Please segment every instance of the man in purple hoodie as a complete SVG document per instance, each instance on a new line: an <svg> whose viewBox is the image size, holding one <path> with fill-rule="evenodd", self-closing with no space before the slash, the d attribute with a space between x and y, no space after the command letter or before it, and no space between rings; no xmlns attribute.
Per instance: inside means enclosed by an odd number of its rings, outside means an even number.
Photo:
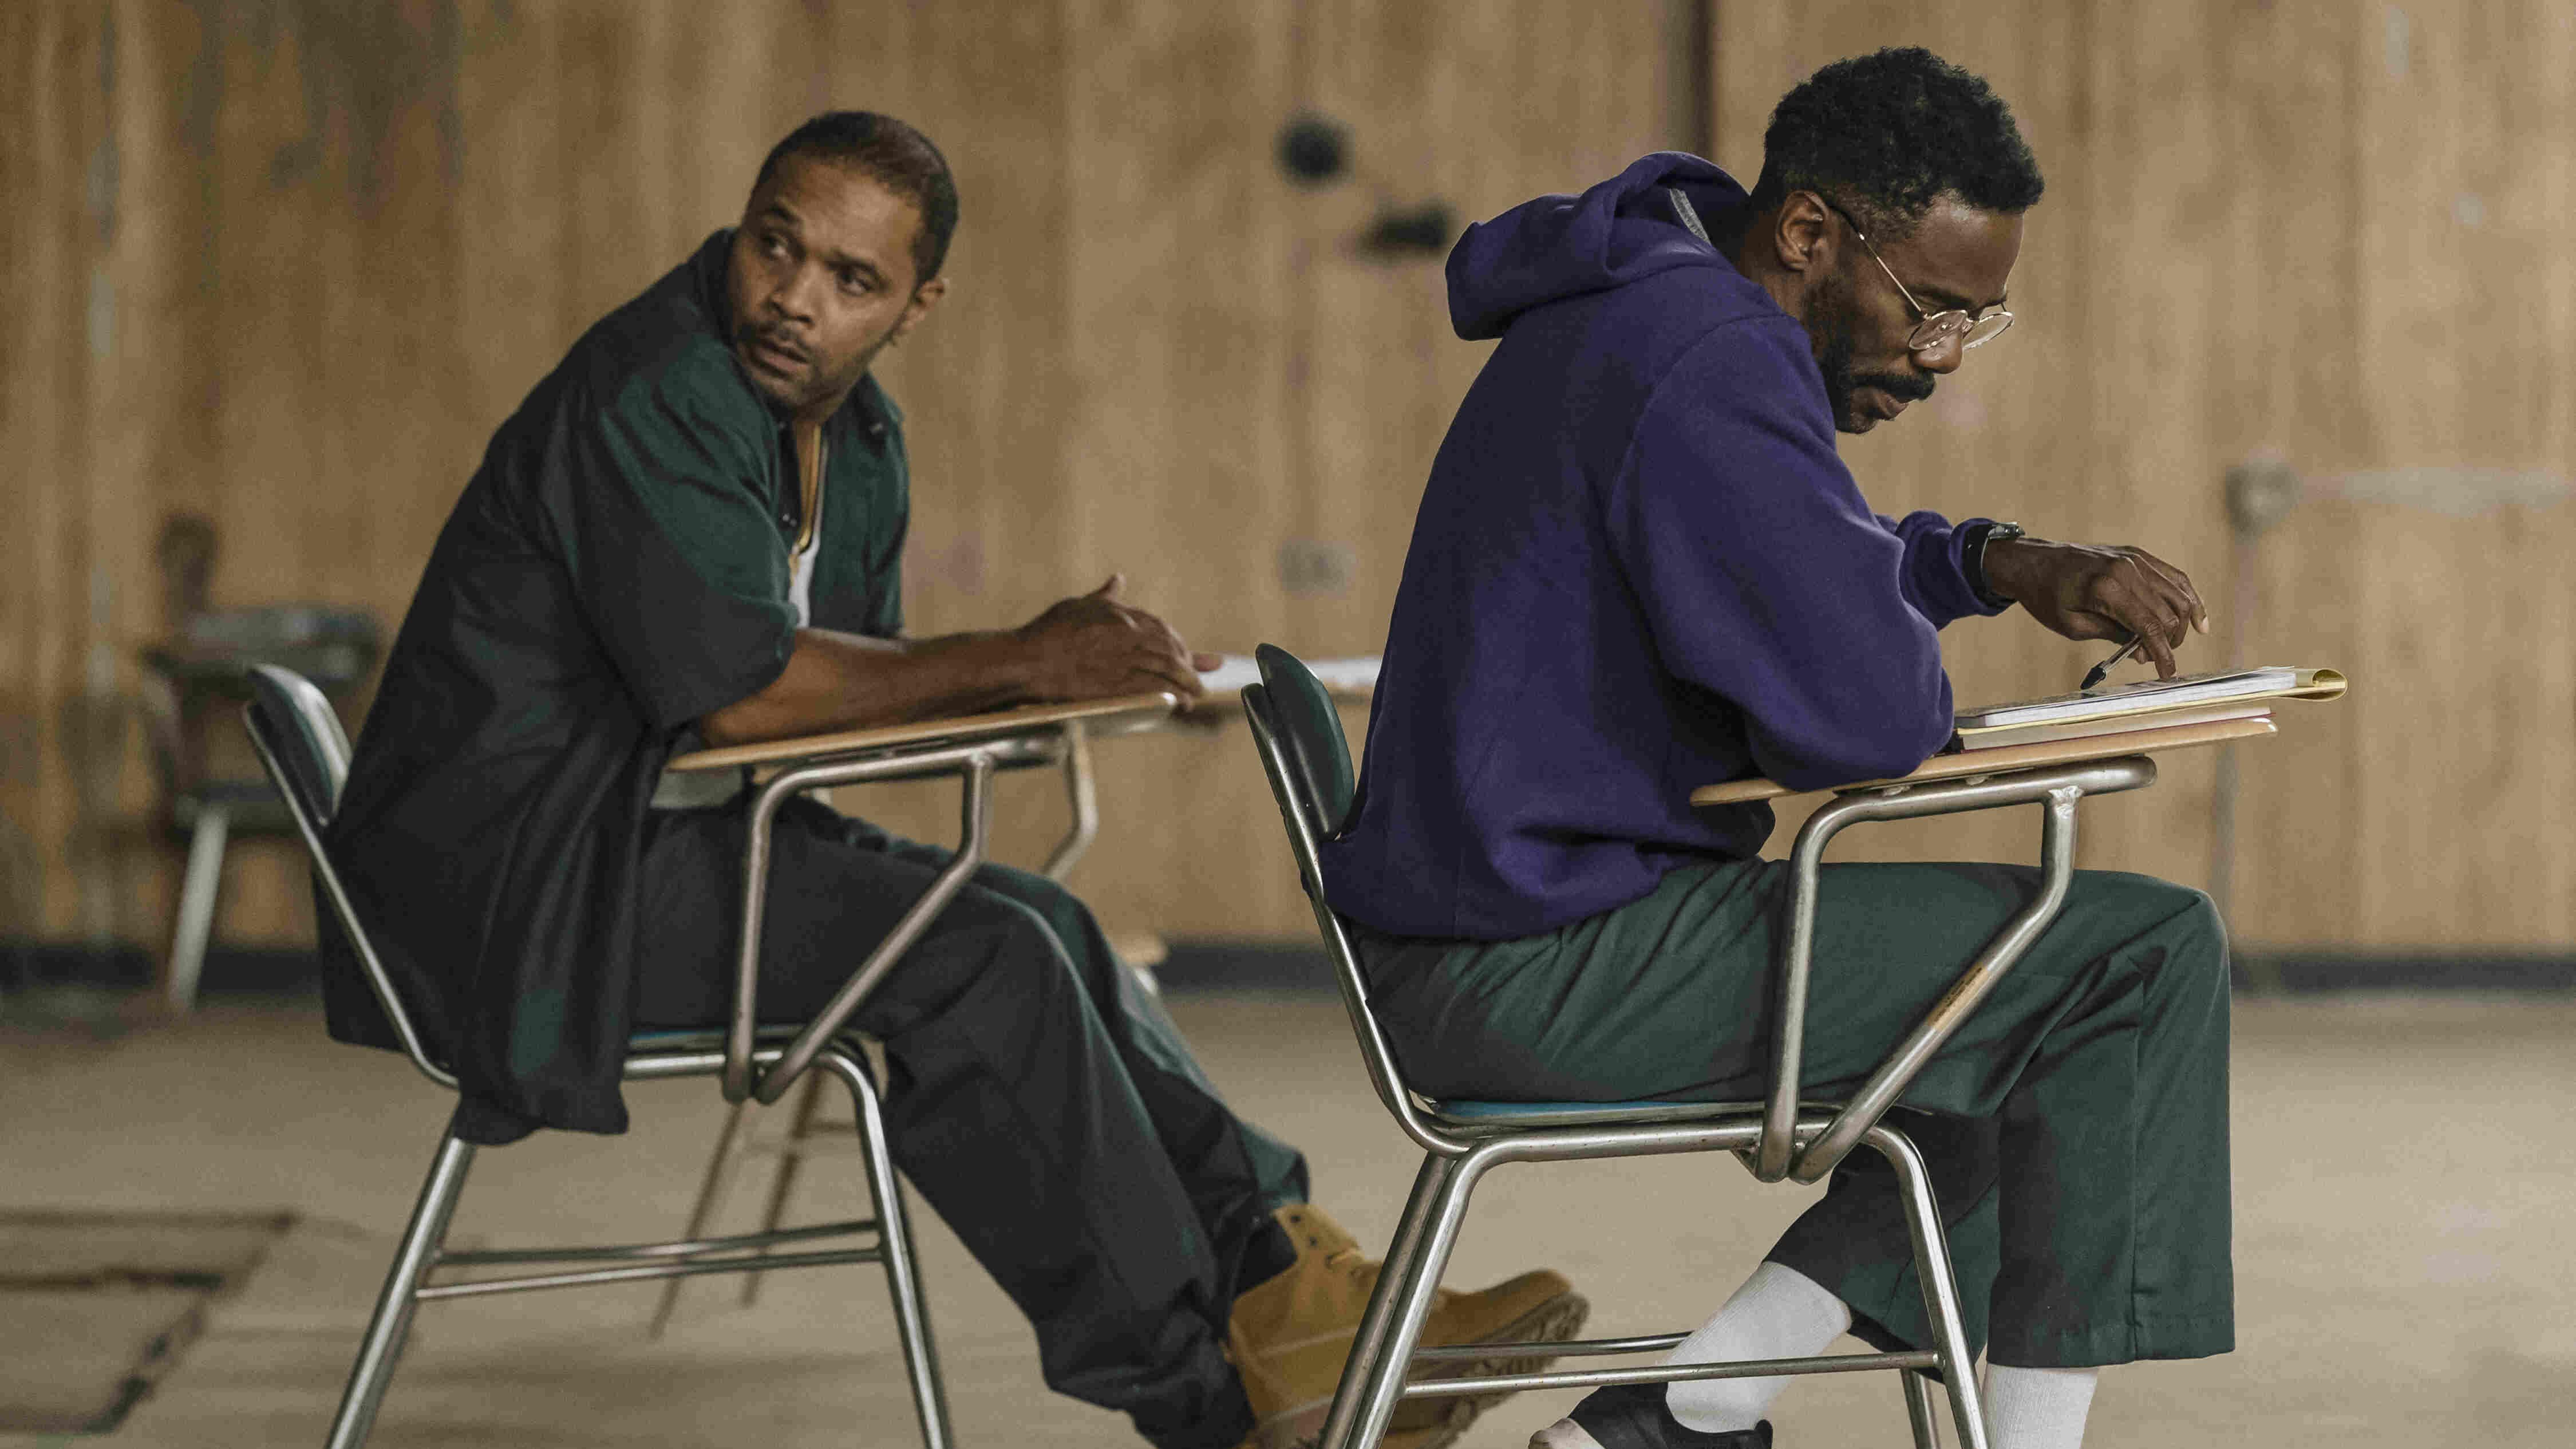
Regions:
<svg viewBox="0 0 2576 1449"><path fill-rule="evenodd" d="M2184 574L2139 549L2045 542L2008 523L1875 515L1836 454L1835 436L1891 420L2010 324L2005 287L2042 178L2007 109L1979 79L1921 50L1890 50L1825 67L1779 103L1751 194L1703 159L1655 154L1577 197L1546 196L1469 230L1447 265L1459 335L1500 340L1436 456L1396 603L1354 812L1323 858L1328 897L1352 922L1394 1043L1414 1083L1438 1095L1531 1100L1746 1099L1765 1087L1775 921L1788 867L1756 857L1773 824L1767 805L1693 811L1692 787L1757 774L1803 788L1906 773L1948 741L1953 707L1936 631L2018 605L2061 635L2136 640L2161 673L2206 613ZM2200 893L2143 877L2083 872L2055 925L1906 1094L1907 1127L1932 1159L1972 1337L1987 1346L1996 1449L2074 1449L2100 1365L2221 1353L2232 1347L2225 1072L2228 975L2222 925ZM1804 1070L1819 1095L1855 1085L2037 889L2035 870L1957 864L1825 867ZM1676 1361L1806 1356L1848 1330L1883 1346L1923 1346L1928 1333L1890 1174L1857 1157ZM1768 1446L1766 1411L1782 1379L1604 1389L1533 1441L1547 1449Z"/></svg>

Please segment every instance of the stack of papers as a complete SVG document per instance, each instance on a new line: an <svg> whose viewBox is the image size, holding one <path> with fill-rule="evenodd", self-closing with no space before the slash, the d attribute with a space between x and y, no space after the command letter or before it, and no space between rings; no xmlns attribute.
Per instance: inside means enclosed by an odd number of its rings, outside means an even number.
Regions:
<svg viewBox="0 0 2576 1449"><path fill-rule="evenodd" d="M1367 695L1373 693L1381 665L1380 655L1305 660L1307 667L1330 692L1345 695ZM1211 696L1231 696L1244 687L1261 681L1257 663L1251 655L1225 654L1217 669L1200 673L1201 682Z"/></svg>
<svg viewBox="0 0 2576 1449"><path fill-rule="evenodd" d="M2268 717L2273 699L2332 699L2344 693L2348 682L2337 670L2269 666L2251 669L2192 674L1960 711L1955 718L1961 748L1971 750L2192 724Z"/></svg>

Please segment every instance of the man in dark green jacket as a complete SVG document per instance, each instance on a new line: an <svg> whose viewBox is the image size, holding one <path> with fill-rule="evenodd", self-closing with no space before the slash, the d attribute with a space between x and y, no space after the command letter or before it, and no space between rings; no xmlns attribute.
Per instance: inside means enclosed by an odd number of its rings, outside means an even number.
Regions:
<svg viewBox="0 0 2576 1449"><path fill-rule="evenodd" d="M500 430L435 547L359 743L329 841L394 980L461 1081L460 1136L490 1145L548 1127L622 1131L619 1067L631 1029L714 1024L727 1014L745 819L743 781L663 772L676 750L1145 690L1200 693L1195 657L1165 623L1120 601L1117 580L1014 629L913 640L902 635L898 570L908 511L901 419L868 367L935 307L958 202L944 159L910 126L868 113L831 113L792 133L765 161L740 223L586 334ZM987 865L869 998L854 1022L887 1049L889 1146L902 1169L1033 1320L1051 1386L1129 1415L1163 1449L1282 1446L1319 1421L1375 1271L1307 1197L1302 1157L1228 1111L1155 1001L1137 988L1080 902L1042 878ZM801 800L778 816L767 899L760 1004L773 1021L814 1015L950 857ZM1444 1340L1564 1335L1582 1314L1562 1277L1539 1272L1442 1305ZM328 940L331 1029L346 1040L394 1045L346 940ZM1414 1447L1453 1439L1464 1418L1411 1424Z"/></svg>

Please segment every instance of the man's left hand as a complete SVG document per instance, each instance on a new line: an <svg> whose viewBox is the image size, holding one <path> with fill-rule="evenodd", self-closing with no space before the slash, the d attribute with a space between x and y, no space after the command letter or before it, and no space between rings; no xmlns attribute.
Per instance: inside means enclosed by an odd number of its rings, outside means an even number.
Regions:
<svg viewBox="0 0 2576 1449"><path fill-rule="evenodd" d="M2076 544L2025 537L1990 544L1983 561L1987 585L1997 595L2021 603L2042 625L2072 639L2138 638L2143 655L2154 663L2161 678L2171 678L2179 671L2173 654L2189 630L2208 632L2208 612L2185 572L2136 547Z"/></svg>

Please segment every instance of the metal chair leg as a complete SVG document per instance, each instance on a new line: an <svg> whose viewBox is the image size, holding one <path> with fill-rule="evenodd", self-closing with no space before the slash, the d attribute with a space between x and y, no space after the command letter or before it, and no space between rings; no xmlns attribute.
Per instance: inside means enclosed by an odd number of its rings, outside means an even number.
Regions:
<svg viewBox="0 0 2576 1449"><path fill-rule="evenodd" d="M411 1219L400 1242L326 1441L326 1449L358 1449L368 1436L403 1347L417 1302L416 1291L439 1253L476 1150L473 1145L444 1133Z"/></svg>
<svg viewBox="0 0 2576 1449"><path fill-rule="evenodd" d="M1906 1370L1900 1373L1915 1449L1941 1449L1937 1420L1931 1400L1932 1392L1928 1378L1918 1371Z"/></svg>
<svg viewBox="0 0 2576 1449"><path fill-rule="evenodd" d="M900 1185L889 1149L882 1107L875 1082L865 1062L845 1048L836 1046L819 1055L816 1063L841 1078L852 1094L858 1131L879 1233L880 1249L925 1449L951 1449L948 1408Z"/></svg>
<svg viewBox="0 0 2576 1449"><path fill-rule="evenodd" d="M1437 1174L1416 1240L1400 1275L1391 1261L1383 1272L1394 1281L1392 1303L1380 1342L1367 1367L1353 1424L1340 1449L1375 1449L1391 1424L1406 1382L1412 1354L1433 1303L1474 1186L1487 1164L1473 1154L1462 1159L1440 1159L1425 1172Z"/></svg>
<svg viewBox="0 0 2576 1449"><path fill-rule="evenodd" d="M1966 1337L1946 1235L1927 1170L1917 1148L1901 1133L1882 1122L1870 1128L1863 1140L1888 1161L1897 1178L1944 1384L1962 1449L1989 1449L1981 1397L1975 1378L1974 1352Z"/></svg>
<svg viewBox="0 0 2576 1449"><path fill-rule="evenodd" d="M734 1104L707 1167L700 1194L682 1237L691 1241L707 1236L726 1193L747 1136L751 1116L756 1109L755 1101L748 1099ZM648 1338L661 1339L674 1313L684 1278L674 1277L666 1280L654 1315L648 1327Z"/></svg>
<svg viewBox="0 0 2576 1449"><path fill-rule="evenodd" d="M221 869L229 835L229 812L210 803L200 808L193 826L166 974L166 1001L172 1010L183 1013L193 1010L216 908Z"/></svg>
<svg viewBox="0 0 2576 1449"><path fill-rule="evenodd" d="M777 1231L803 1162L805 1141L813 1135L812 1124L819 1108L823 1083L819 1075L808 1078L793 1113L790 1130L780 1149L780 1156L758 1231L765 1234ZM744 1273L739 1294L739 1303L746 1308L755 1304L764 1273Z"/></svg>
<svg viewBox="0 0 2576 1449"><path fill-rule="evenodd" d="M1340 1449L1350 1441L1370 1371L1384 1349L1393 1316L1443 1187L1453 1160L1426 1154L1395 1234L1383 1259L1380 1276L1358 1326L1317 1449Z"/></svg>

